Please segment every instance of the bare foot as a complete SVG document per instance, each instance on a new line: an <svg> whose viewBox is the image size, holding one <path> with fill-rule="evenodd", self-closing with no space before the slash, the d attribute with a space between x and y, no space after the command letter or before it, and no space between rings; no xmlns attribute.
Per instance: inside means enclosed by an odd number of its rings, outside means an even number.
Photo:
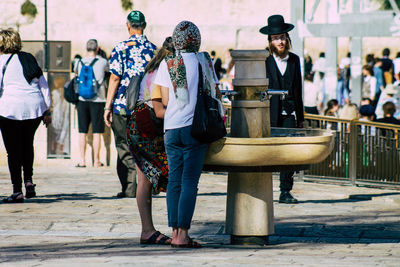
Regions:
<svg viewBox="0 0 400 267"><path fill-rule="evenodd" d="M100 167L104 166L104 164L100 162L95 162L94 165L96 167Z"/></svg>

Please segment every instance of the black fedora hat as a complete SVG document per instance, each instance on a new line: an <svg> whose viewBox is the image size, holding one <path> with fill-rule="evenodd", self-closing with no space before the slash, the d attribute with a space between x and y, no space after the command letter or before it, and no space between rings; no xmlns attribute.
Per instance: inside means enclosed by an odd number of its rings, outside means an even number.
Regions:
<svg viewBox="0 0 400 267"><path fill-rule="evenodd" d="M294 24L285 23L284 20L283 16L279 15L273 15L267 18L268 25L263 27L260 30L259 29L260 33L268 35L279 34L285 33L290 31L294 28Z"/></svg>

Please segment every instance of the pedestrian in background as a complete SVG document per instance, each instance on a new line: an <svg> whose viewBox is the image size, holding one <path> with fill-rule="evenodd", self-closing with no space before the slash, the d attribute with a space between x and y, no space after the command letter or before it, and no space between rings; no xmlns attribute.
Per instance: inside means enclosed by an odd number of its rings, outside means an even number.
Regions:
<svg viewBox="0 0 400 267"><path fill-rule="evenodd" d="M305 53L304 60L304 74L306 75L311 73L312 71L313 66L313 62L311 56L305 52L304 55Z"/></svg>
<svg viewBox="0 0 400 267"><path fill-rule="evenodd" d="M304 86L304 106L305 112L310 114L319 115L319 110L321 110L322 106L322 93L316 86L313 82L313 79L314 75L310 73L305 75Z"/></svg>
<svg viewBox="0 0 400 267"><path fill-rule="evenodd" d="M136 197L136 177L135 162L133 157L130 152L127 142L126 127L128 118L132 112L126 108L126 90L130 80L134 76L138 76L143 75L146 65L150 62L153 57L156 46L149 41L143 33L146 26L146 22L145 17L141 11L133 10L127 17L126 25L130 37L126 40L119 43L115 46L111 54L110 63L110 71L111 73L106 102L105 106L104 119L107 126L111 126L114 134L116 148L118 153L117 160L117 173L122 187L122 191L116 195L120 198L127 197Z"/></svg>
<svg viewBox="0 0 400 267"><path fill-rule="evenodd" d="M400 83L400 75L399 77L400 69L400 52L397 52L396 57L392 62L393 62L394 74L395 82Z"/></svg>
<svg viewBox="0 0 400 267"><path fill-rule="evenodd" d="M378 102L376 106L376 111L375 111L377 118L382 118L384 117L383 106L386 102L391 102L396 105L398 104L398 99L399 99L398 95L399 93L398 86L394 86L393 84L389 84L385 86L385 87L382 91ZM395 112L393 116L397 118L400 116L399 112Z"/></svg>
<svg viewBox="0 0 400 267"><path fill-rule="evenodd" d="M79 101L77 105L78 128L79 132L80 162L75 167L86 167L86 157L87 137L90 123L92 124L93 138L93 146L94 161L93 163L95 167L100 167L104 165L100 161L101 137L104 132L105 125L103 117L106 98L105 73L109 69L107 60L97 54L98 48L98 42L94 38L87 41L86 47L87 53L85 57L77 61L74 71L80 78L81 71L83 66L92 66L95 81L91 81L95 83L96 91L93 97L89 99L79 95Z"/></svg>
<svg viewBox="0 0 400 267"><path fill-rule="evenodd" d="M327 107L324 112L325 117L326 116L329 116L338 117L338 115L337 113L340 107L339 103L336 99L332 99L327 102Z"/></svg>
<svg viewBox="0 0 400 267"><path fill-rule="evenodd" d="M362 97L365 98L370 98L373 102L374 104L376 93L376 86L377 80L374 76L373 69L373 67L369 65L364 65L362 69L363 78L362 93Z"/></svg>
<svg viewBox="0 0 400 267"><path fill-rule="evenodd" d="M4 203L20 203L24 201L24 196L22 192L22 170L25 187L25 197L30 198L36 196L35 187L33 183L34 141L35 133L42 120L46 127L51 123L51 116L50 112L51 102L50 91L41 69L36 60L31 54L21 51L22 46L19 33L12 29L0 30L0 123L0 127L8 157L8 165L14 192L7 198L2 199Z"/></svg>
<svg viewBox="0 0 400 267"><path fill-rule="evenodd" d="M400 125L400 120L396 119L393 115L394 115L396 111L396 107L394 103L390 101L389 101L385 103L382 108L383 108L384 117L376 120L376 122L382 123L386 123Z"/></svg>
<svg viewBox="0 0 400 267"><path fill-rule="evenodd" d="M375 58L375 63L373 67L373 70L374 76L376 79L376 87L375 91L376 93L374 99L375 97L375 101L374 105L376 106L379 101L383 88L384 90L384 86L383 73L381 68L382 64L382 60L379 58Z"/></svg>
<svg viewBox="0 0 400 267"><path fill-rule="evenodd" d="M222 67L222 63L221 59L216 56L216 52L215 51L211 51L211 58L213 62L214 68L218 79L219 81L222 77L223 71Z"/></svg>
<svg viewBox="0 0 400 267"><path fill-rule="evenodd" d="M384 48L382 52L382 64L381 68L383 73L384 83L385 81L385 86L393 83L394 75L394 68L393 61L389 58L390 54L390 49L388 48Z"/></svg>
<svg viewBox="0 0 400 267"><path fill-rule="evenodd" d="M321 93L322 95L322 100L324 104L327 102L326 95L325 75L326 69L326 63L325 54L324 52L320 52L319 57L315 62L313 65L312 72L314 73L314 77L313 81L316 86Z"/></svg>

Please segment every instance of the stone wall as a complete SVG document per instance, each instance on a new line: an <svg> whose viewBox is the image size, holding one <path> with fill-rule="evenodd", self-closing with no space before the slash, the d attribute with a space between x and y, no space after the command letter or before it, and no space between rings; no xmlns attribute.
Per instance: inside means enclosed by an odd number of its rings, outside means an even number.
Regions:
<svg viewBox="0 0 400 267"><path fill-rule="evenodd" d="M219 55L224 56L227 48L264 48L266 44L266 37L258 33L258 29L266 24L267 17L273 14L280 13L284 15L286 20L290 21L290 0L272 1L246 0L222 0L218 1L212 0L195 1L173 0L157 0L153 1L139 0L133 0L135 9L141 10L145 14L148 25L146 35L157 45L162 44L163 40L172 33L174 26L182 20L190 20L199 26L202 36L202 50L216 50ZM77 53L84 54L85 42L91 38L96 38L108 54L116 43L128 37L125 25L127 12L123 11L119 0L87 0L83 1L63 0L50 0L48 4L48 40L70 40L72 44L72 55ZM23 40L39 40L44 39L44 0L31 0L38 7L38 14L32 24L20 25L20 32ZM25 21L19 14L19 9L22 1L8 0L2 0L0 4L0 14L7 14L0 19L0 27L13 24L18 21Z"/></svg>

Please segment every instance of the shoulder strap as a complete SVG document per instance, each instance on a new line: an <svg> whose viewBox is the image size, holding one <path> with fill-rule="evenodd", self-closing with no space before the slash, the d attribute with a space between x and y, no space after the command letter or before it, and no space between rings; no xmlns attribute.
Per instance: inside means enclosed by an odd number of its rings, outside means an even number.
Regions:
<svg viewBox="0 0 400 267"><path fill-rule="evenodd" d="M94 58L92 62L91 62L89 66L93 67L93 66L98 60L98 58Z"/></svg>
<svg viewBox="0 0 400 267"><path fill-rule="evenodd" d="M199 62L198 66L199 74L198 89L198 94L202 89L203 91L203 75L202 68L200 62Z"/></svg>
<svg viewBox="0 0 400 267"><path fill-rule="evenodd" d="M76 74L78 77L80 73L79 68L79 64L81 64L83 66L84 65L81 59L78 59L76 63ZM75 66L74 68L74 73L75 71Z"/></svg>
<svg viewBox="0 0 400 267"><path fill-rule="evenodd" d="M6 71L8 65L10 61L14 54L11 54L11 55L8 59L3 67L2 72L2 78L0 84L0 88L3 88L3 85L4 75Z"/></svg>

